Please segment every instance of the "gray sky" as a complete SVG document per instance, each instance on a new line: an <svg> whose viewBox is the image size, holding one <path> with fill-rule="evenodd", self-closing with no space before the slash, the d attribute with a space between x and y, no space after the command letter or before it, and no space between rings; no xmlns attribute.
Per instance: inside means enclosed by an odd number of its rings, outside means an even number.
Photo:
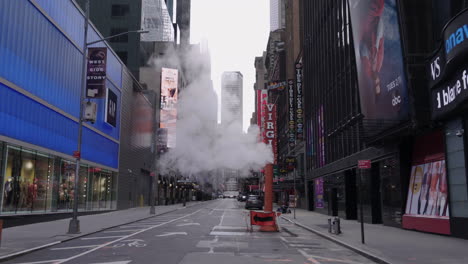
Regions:
<svg viewBox="0 0 468 264"><path fill-rule="evenodd" d="M191 43L200 43L202 39L207 39L211 54L212 66L212 78L215 89L218 95L218 101L221 101L220 97L221 75L223 71L239 71L244 75L243 92L243 120L244 132L248 128L251 116L254 109L254 96L253 85L255 82L255 75L254 60L256 56L261 56L266 47L269 33L269 0L192 0L191 7Z"/></svg>

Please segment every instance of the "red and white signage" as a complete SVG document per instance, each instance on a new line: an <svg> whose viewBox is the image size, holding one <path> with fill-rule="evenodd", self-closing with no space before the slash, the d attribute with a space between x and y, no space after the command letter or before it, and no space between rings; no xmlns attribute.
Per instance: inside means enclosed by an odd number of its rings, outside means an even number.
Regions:
<svg viewBox="0 0 468 264"><path fill-rule="evenodd" d="M276 226L276 216L275 212L270 212L268 213L255 211L251 211L250 214L251 225L268 226Z"/></svg>
<svg viewBox="0 0 468 264"><path fill-rule="evenodd" d="M371 160L358 160L358 168L361 169L370 169L371 167Z"/></svg>
<svg viewBox="0 0 468 264"><path fill-rule="evenodd" d="M276 105L274 104L265 104L265 120L263 129L264 131L264 143L271 145L274 156L274 164L277 164L277 132L276 128L277 124Z"/></svg>

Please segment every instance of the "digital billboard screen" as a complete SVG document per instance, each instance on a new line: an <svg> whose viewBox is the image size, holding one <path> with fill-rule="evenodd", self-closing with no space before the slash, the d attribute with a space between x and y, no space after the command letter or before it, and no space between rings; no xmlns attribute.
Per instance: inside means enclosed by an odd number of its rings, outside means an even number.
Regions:
<svg viewBox="0 0 468 264"><path fill-rule="evenodd" d="M352 30L355 50L357 71L362 114L368 119L389 120L404 120L408 118L408 96L407 85L405 77L402 51L396 0L349 0Z"/></svg>

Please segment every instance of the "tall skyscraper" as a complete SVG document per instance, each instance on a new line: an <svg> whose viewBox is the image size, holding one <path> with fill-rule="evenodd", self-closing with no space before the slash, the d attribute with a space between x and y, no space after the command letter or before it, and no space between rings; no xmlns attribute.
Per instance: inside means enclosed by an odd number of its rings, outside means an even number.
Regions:
<svg viewBox="0 0 468 264"><path fill-rule="evenodd" d="M286 24L285 0L270 0L270 31L274 31L276 30L285 28Z"/></svg>
<svg viewBox="0 0 468 264"><path fill-rule="evenodd" d="M191 0L177 0L177 5L176 14L177 20L176 20L180 30L180 43L182 46L186 46L190 44L190 36L191 6Z"/></svg>
<svg viewBox="0 0 468 264"><path fill-rule="evenodd" d="M237 71L232 71L228 72L223 72L222 76L221 97L221 124L226 126L230 125L235 122L240 126L240 130L242 130L243 112L243 105L242 101L243 95L243 76L241 72Z"/></svg>

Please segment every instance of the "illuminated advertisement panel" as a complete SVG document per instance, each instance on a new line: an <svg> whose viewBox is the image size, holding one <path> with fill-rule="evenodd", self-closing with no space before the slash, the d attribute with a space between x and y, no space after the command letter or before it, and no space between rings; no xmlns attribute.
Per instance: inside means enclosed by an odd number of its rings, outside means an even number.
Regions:
<svg viewBox="0 0 468 264"><path fill-rule="evenodd" d="M260 122L261 136L263 138L265 138L265 129L264 129L266 117L266 105L268 102L268 91L266 90L261 90L260 108Z"/></svg>
<svg viewBox="0 0 468 264"><path fill-rule="evenodd" d="M167 129L167 148L176 148L176 132L177 112L178 90L178 70L176 69L162 68L161 77L161 99L160 122L160 128L164 128Z"/></svg>
<svg viewBox="0 0 468 264"><path fill-rule="evenodd" d="M403 120L408 118L408 98L407 85L405 77L400 34L396 0L349 0L353 36L357 70L362 113L366 119Z"/></svg>
<svg viewBox="0 0 468 264"><path fill-rule="evenodd" d="M265 115L266 118L264 124L264 143L265 143L272 146L272 150L274 155L274 164L277 164L277 141L276 130L277 122L276 109L276 105L274 104L266 104L265 107L266 114Z"/></svg>
<svg viewBox="0 0 468 264"><path fill-rule="evenodd" d="M413 166L411 176L406 209L406 214L412 215L425 216L425 217L448 218L449 214L448 187L445 166L445 160L442 160Z"/></svg>

